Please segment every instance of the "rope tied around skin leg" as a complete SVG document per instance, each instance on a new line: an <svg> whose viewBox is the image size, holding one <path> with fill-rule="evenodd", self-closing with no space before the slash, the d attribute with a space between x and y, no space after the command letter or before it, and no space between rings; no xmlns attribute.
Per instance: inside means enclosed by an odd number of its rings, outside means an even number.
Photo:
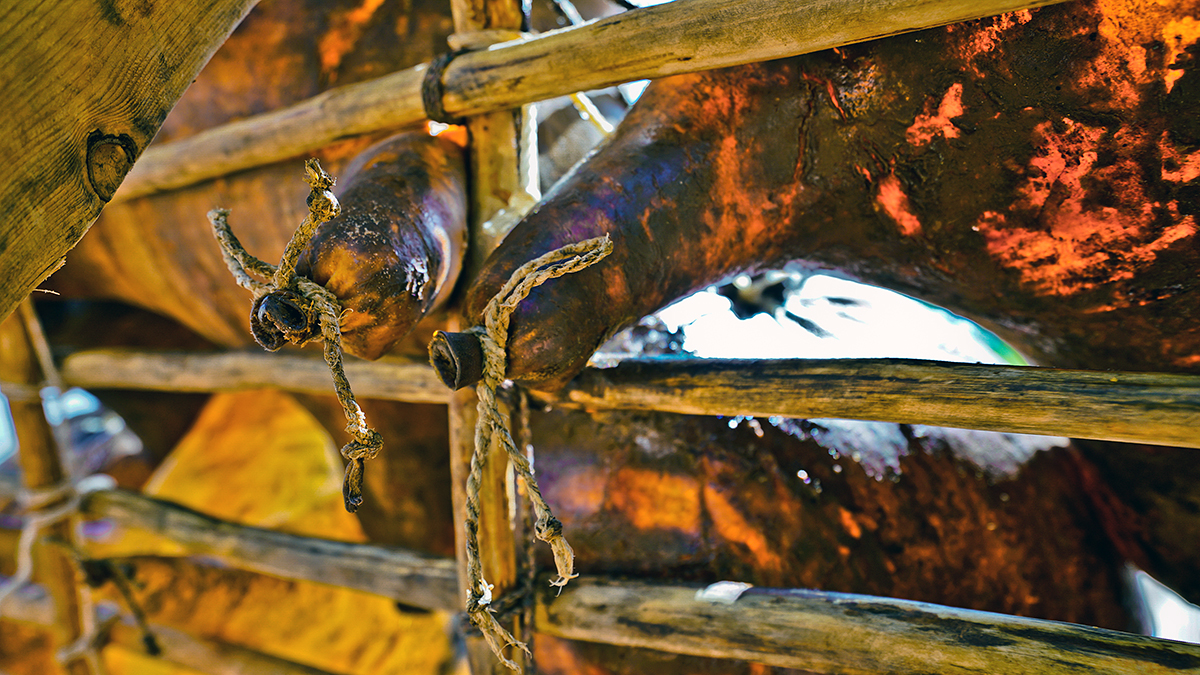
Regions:
<svg viewBox="0 0 1200 675"><path fill-rule="evenodd" d="M335 295L320 285L295 273L297 261L321 224L335 218L340 212L340 204L331 191L336 179L323 171L315 158L306 162L306 182L312 187L307 202L309 212L287 245L278 266L272 265L251 255L245 250L228 225L229 210L215 209L208 214L225 262L239 285L251 291L254 297L250 319L253 336L267 351L276 351L289 342L301 346L315 339L324 341L324 358L331 371L337 397L348 422L346 429L352 440L340 450L347 463L343 491L345 508L353 514L361 504L365 460L374 459L382 448L382 437L367 425L365 415L356 401L344 371L340 327L343 310Z"/></svg>
<svg viewBox="0 0 1200 675"><path fill-rule="evenodd" d="M479 492L483 466L493 448L498 446L504 450L518 475L524 480L536 515L535 536L551 546L559 577L550 583L561 588L577 575L573 572L574 554L562 531L562 524L553 514L540 491L530 461L514 441L507 420L500 411L496 393L504 381L507 368L506 348L511 314L535 287L551 279L584 269L608 256L614 248L611 239L605 236L568 245L544 255L520 267L484 310L484 324L469 331L478 337L483 353L483 376L477 386L478 412L474 446L466 488L466 548L469 582L466 610L471 621L483 634L492 651L509 668L520 672L519 666L503 654L503 647L516 646L529 653L528 647L501 626L490 610L492 586L484 580L478 542Z"/></svg>

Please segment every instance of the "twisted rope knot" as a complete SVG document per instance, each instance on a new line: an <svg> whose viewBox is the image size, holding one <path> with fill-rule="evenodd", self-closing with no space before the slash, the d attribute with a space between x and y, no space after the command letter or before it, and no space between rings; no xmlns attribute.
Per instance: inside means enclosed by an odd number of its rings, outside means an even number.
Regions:
<svg viewBox="0 0 1200 675"><path fill-rule="evenodd" d="M563 527L561 522L551 514L547 513L537 520L535 526L535 533L538 538L543 541L549 541L552 537L562 536Z"/></svg>
<svg viewBox="0 0 1200 675"><path fill-rule="evenodd" d="M347 510L353 513L363 502L362 489L365 467L365 460L374 459L383 447L382 437L374 430L363 427L357 427L353 424L346 427L356 438L342 447L341 454L347 461L345 476L343 486L343 495Z"/></svg>
<svg viewBox="0 0 1200 675"><path fill-rule="evenodd" d="M329 220L337 216L340 210L340 203L330 190L336 183L336 179L322 170L316 158L307 161L305 167L305 181L311 187L311 192L307 199L307 204L311 213L325 221Z"/></svg>

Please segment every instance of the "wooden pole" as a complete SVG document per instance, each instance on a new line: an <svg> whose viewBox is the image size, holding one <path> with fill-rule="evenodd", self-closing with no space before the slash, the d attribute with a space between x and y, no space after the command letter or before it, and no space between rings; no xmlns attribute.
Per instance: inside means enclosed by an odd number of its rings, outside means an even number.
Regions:
<svg viewBox="0 0 1200 675"><path fill-rule="evenodd" d="M1016 617L902 600L805 590L750 589L737 598L690 586L576 578L556 599L554 588L540 592L536 621L539 632L567 639L637 647L712 658L737 659L808 672L847 675L874 675L881 673L936 675L967 673L1044 675L1067 672L1150 675L1200 672L1200 646L1066 623Z"/></svg>
<svg viewBox="0 0 1200 675"><path fill-rule="evenodd" d="M700 360L628 361L610 369L587 369L560 393L541 396L552 405L569 408L647 410L703 415L858 419L1200 448L1200 375L1087 371L890 359L784 360ZM324 392L328 386L328 373L320 359L301 356L233 353L212 355L98 351L77 353L65 359L63 371L66 382L84 387L178 391L219 391L271 386L299 392ZM449 395L428 366L387 359L373 364L349 362L346 369L358 393L365 398L445 403Z"/></svg>
<svg viewBox="0 0 1200 675"><path fill-rule="evenodd" d="M154 533L172 546L152 550L121 548L119 544L105 546L102 553L107 557L130 557L142 555L190 555L214 557L233 567L281 578L307 581L348 588L383 596L413 606L434 610L453 611L462 609L455 563L447 559L392 547L333 541L284 533L226 522L173 503L119 490L105 490L88 494L81 509L89 517L110 519L116 526Z"/></svg>
<svg viewBox="0 0 1200 675"><path fill-rule="evenodd" d="M210 353L144 352L128 350L97 350L76 353L67 357L62 364L63 377L71 385L94 389L115 388L186 392L214 392L272 388L301 393L327 395L332 384L327 364L319 355L272 354L260 351L241 351ZM346 355L344 365L347 377L359 397L420 403L447 403L450 394L429 365L395 357L385 357L372 363Z"/></svg>
<svg viewBox="0 0 1200 675"><path fill-rule="evenodd" d="M166 662L194 669L209 675L329 675L326 671L288 661L243 647L226 643L200 639L178 630L158 624L151 624L150 628L162 652L161 659ZM3 618L44 628L52 628L54 612L53 602L42 587L32 586L10 600ZM132 622L119 621L107 631L108 645L136 652L144 652L143 634Z"/></svg>
<svg viewBox="0 0 1200 675"><path fill-rule="evenodd" d="M1052 4L1061 0L887 0L867 3L851 0L677 0L671 3L632 11L585 24L460 55L445 69L443 106L449 115L469 116L625 82L780 58L972 19ZM423 65L377 79L336 89L294 106L218 127L181 140L150 148L140 159L116 196L120 200L185 186L230 173L308 153L346 136L414 125L426 119L420 89L427 66Z"/></svg>
<svg viewBox="0 0 1200 675"><path fill-rule="evenodd" d="M0 186L0 278L0 320L4 317L43 280L62 265L65 255L81 238L111 198L134 163L150 143L166 115L211 56L250 9L256 0L183 0L156 3L80 2L46 3L41 0L7 0L0 12L5 29L0 33L0 87L8 102L0 127L0 155L11 158Z"/></svg>
<svg viewBox="0 0 1200 675"><path fill-rule="evenodd" d="M45 416L42 401L36 394L47 379L37 355L41 332L32 305L27 299L14 314L0 324L0 382L23 385L24 396L17 396L11 389L5 390L16 434L23 487L32 493L57 488L70 478L61 460L57 443ZM45 545L45 540L52 539L76 545L77 517L73 516L43 527L33 549L37 577L46 587L54 601L54 633L59 649L71 646L86 633L91 618L84 615L84 607L90 612L91 604L79 582L77 570L68 552L61 547ZM70 675L87 675L93 671L86 659L77 658L63 665ZM65 496L56 503L46 504L50 509L66 501Z"/></svg>
<svg viewBox="0 0 1200 675"><path fill-rule="evenodd" d="M1012 616L888 598L792 589L748 588L727 593L728 582L717 587L576 577L558 596L542 576L536 609L538 632L560 638L635 647L719 659L737 659L808 672L874 675L881 672L937 675L976 672L1035 675L1074 672L1151 675L1200 672L1200 646L1081 625ZM193 667L203 663L190 655L209 654L208 672L228 673L255 672L297 674L321 672L229 645L199 640L168 628L152 625L167 659ZM15 597L6 619L48 626L54 610L47 598L28 592ZM113 633L114 643L133 648L140 642L140 633L122 623ZM275 670L232 669L238 661L274 665Z"/></svg>
<svg viewBox="0 0 1200 675"><path fill-rule="evenodd" d="M470 207L468 219L470 241L462 275L469 280L516 220L497 217L513 207L527 188L521 173L522 112L518 103L472 116L466 123L469 134ZM510 511L508 457L492 455L485 464L479 491L478 548L484 579L493 586L492 597L496 600L516 588L519 572L513 515ZM460 586L465 594L470 586L466 553L466 484L475 447L474 432L479 401L473 387L454 392L449 401L452 498L456 529L456 548ZM456 33L450 40L469 45L486 31L515 33L522 27L523 13L520 0L450 0ZM468 634L466 641L469 666L473 675L508 673L481 635ZM523 670L529 665L519 649L509 648L508 657ZM504 627L520 639L522 631L520 618L504 623Z"/></svg>
<svg viewBox="0 0 1200 675"><path fill-rule="evenodd" d="M589 369L562 392L559 403L594 409L646 409L688 414L842 418L894 422L1200 448L1200 376L1176 374L1084 371L894 359L860 360L696 360L629 361L605 370Z"/></svg>

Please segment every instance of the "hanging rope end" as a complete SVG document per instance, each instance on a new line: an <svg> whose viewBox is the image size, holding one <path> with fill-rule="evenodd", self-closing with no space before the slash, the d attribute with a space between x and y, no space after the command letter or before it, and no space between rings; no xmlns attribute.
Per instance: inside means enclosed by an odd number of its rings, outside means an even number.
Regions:
<svg viewBox="0 0 1200 675"><path fill-rule="evenodd" d="M347 428L356 438L341 448L341 454L347 461L343 489L344 504L348 513L356 513L363 502L363 486L366 460L375 458L381 450L383 445L382 437L373 429L351 423Z"/></svg>
<svg viewBox="0 0 1200 675"><path fill-rule="evenodd" d="M496 620L493 614L485 607L481 607L468 614L472 624L482 633L489 647L500 662L510 669L517 673L521 673L522 669L515 661L506 657L503 650L507 647L516 647L523 651L528 657L532 655L527 645L516 638Z"/></svg>
<svg viewBox="0 0 1200 675"><path fill-rule="evenodd" d="M573 550L562 533L563 529L561 522L555 517L547 512L540 517L535 525L535 536L550 546L554 556L558 577L549 583L561 590L570 580L579 576L574 571L574 555Z"/></svg>
<svg viewBox="0 0 1200 675"><path fill-rule="evenodd" d="M346 466L343 487L344 506L347 512L355 514L363 502L362 488L363 484L364 464L363 459L350 459ZM343 448L343 456L347 449Z"/></svg>

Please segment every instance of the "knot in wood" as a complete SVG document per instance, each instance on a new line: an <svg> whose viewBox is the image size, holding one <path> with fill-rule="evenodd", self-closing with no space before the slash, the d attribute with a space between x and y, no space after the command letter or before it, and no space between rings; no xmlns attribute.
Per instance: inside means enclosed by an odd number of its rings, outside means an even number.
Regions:
<svg viewBox="0 0 1200 675"><path fill-rule="evenodd" d="M96 195L104 202L110 201L126 175L132 167L139 153L137 143L127 134L106 134L96 129L87 135L86 161L88 181Z"/></svg>

